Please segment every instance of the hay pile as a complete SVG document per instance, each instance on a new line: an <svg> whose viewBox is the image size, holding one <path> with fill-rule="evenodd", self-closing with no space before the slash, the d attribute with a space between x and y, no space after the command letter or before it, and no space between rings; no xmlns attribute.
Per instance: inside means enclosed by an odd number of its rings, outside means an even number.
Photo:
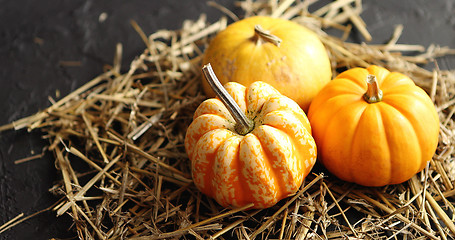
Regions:
<svg viewBox="0 0 455 240"><path fill-rule="evenodd" d="M191 121L194 110L205 97L201 92L201 58L205 47L216 33L226 27L228 20L224 17L209 25L203 15L196 21L186 21L178 32L163 30L146 36L135 22L131 23L145 42L146 50L131 63L128 73L120 72L122 48L119 44L113 65L100 75L43 111L0 128L0 130L15 129L40 130L49 142L47 149L54 154L56 167L61 174L62 180L50 189L57 195L64 196L47 211L55 211L57 215L69 214L74 220L72 228L81 239L170 239L177 238L216 239L332 239L336 238L363 239L455 239L454 217L455 181L454 141L455 83L455 70L426 70L417 65L448 54L455 54L455 50L433 46L425 49L421 46L396 44L403 26L397 27L390 41L383 45L369 45L344 42L353 27L367 40L372 39L359 15L363 8L360 0L337 0L311 13L307 9L314 1L284 0L280 1L244 0L238 4L244 11L244 17L255 15L268 15L292 20L313 29L318 34L329 51L334 73L339 69L376 64L408 75L429 93L437 108L442 123L438 149L428 168L406 183L380 188L366 188L340 181L328 175L322 167L317 166L296 195L283 200L272 208L260 210L224 209L198 191L192 183L188 160L183 145L185 130ZM31 217L20 215L0 227L0 233ZM330 36L324 31L333 27L343 32L342 38ZM211 4L224 12L233 19L238 18L226 9L212 2ZM423 51L420 55L408 56L401 53L414 50Z"/></svg>

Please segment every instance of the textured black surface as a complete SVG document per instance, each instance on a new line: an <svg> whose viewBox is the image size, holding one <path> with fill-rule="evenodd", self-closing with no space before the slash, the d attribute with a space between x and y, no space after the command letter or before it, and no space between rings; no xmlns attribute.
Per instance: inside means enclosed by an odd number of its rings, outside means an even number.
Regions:
<svg viewBox="0 0 455 240"><path fill-rule="evenodd" d="M121 42L124 48L123 67L127 69L131 60L145 48L141 40L129 23L133 18L148 35L159 29L179 29L186 18L196 20L202 12L207 14L209 20L216 20L221 15L219 11L208 6L205 0L127 0L88 0L12 1L0 0L0 113L0 125L25 117L49 106L48 95L58 100L57 91L64 96L102 72L103 65L112 63L116 43ZM40 153L46 142L40 138L40 134L23 131L9 131L0 134L0 225L21 213L28 215L47 207L57 200L47 191L60 177L55 169L52 156L48 154L42 158L15 165L15 160ZM443 46L455 47L455 1L451 0L383 0L379 1L365 0L363 17L373 38L375 43L382 43L391 36L394 26L398 24L404 24L404 32L398 43L430 45L432 43ZM68 216L56 218L54 212L47 212L29 220L0 235L0 239L42 239L75 237L74 233L69 230L71 222ZM443 58L439 63L441 68L454 68L454 58ZM217 2L231 9L235 9L233 0L218 0ZM77 66L63 66L61 61L75 61L81 64ZM363 37L354 35L352 41L361 41ZM100 21L100 16L103 12L107 14L105 21Z"/></svg>

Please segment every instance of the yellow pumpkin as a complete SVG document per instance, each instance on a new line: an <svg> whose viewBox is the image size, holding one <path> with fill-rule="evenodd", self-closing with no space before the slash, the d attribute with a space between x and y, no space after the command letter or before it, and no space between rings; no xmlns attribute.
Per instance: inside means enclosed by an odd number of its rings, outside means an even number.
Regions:
<svg viewBox="0 0 455 240"><path fill-rule="evenodd" d="M284 95L294 100L306 111L312 99L331 79L331 65L325 48L316 34L310 30L298 24L288 20L261 16L255 16L238 21L230 25L224 30L218 33L216 37L211 41L205 52L203 60L204 64L211 63L221 83L224 84L230 81L238 82L246 86L256 81L263 81L271 85ZM207 82L203 80L203 87L206 94L210 97L215 96Z"/></svg>
<svg viewBox="0 0 455 240"><path fill-rule="evenodd" d="M317 151L308 119L302 109L292 100L284 96L268 84L258 81L247 87L235 82L230 82L225 85L226 91L252 125L247 131L243 132L239 130L237 121L228 110L224 103L218 98L211 98L201 103L195 112L193 121L188 128L185 137L185 148L191 163L192 175L195 185L203 193L213 198L221 205L225 207L238 207L253 203L255 208L266 208L272 206L282 199L293 194L297 191L315 163Z"/></svg>
<svg viewBox="0 0 455 240"><path fill-rule="evenodd" d="M438 143L439 121L434 105L428 95L408 77L400 73L390 72L384 68L376 66L371 66L366 69L362 68L354 68L341 73L316 96L310 107L308 115L319 152L319 158L328 170L341 179L367 186L381 186L401 183L408 180L424 168L435 152Z"/></svg>

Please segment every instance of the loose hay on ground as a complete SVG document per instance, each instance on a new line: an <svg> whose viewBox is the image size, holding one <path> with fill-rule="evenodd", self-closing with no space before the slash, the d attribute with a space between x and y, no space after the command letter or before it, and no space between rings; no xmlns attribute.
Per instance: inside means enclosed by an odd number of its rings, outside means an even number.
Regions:
<svg viewBox="0 0 455 240"><path fill-rule="evenodd" d="M380 188L366 188L343 182L317 172L324 171L320 166L316 168L296 195L282 201L274 207L262 210L224 209L200 193L193 185L188 161L183 145L185 130L191 121L194 110L205 97L200 92L201 60L203 50L213 36L228 25L226 16L212 24L208 24L203 14L197 21L184 21L182 29L175 31L162 30L147 36L136 23L132 23L147 47L131 64L128 72L120 73L122 49L118 44L113 65L97 77L43 111L0 128L0 130L16 129L40 130L49 143L45 150L54 153L56 167L63 178L50 190L63 198L43 211L55 211L58 215L69 214L74 220L73 228L81 239L116 239L213 238L263 239L268 238L291 239L323 239L350 238L393 239L397 236L407 239L429 238L434 239L454 239L455 160L454 156L455 70L425 69L417 64L433 62L439 57L454 54L455 50L437 46L402 45L396 43L404 26L397 26L389 42L383 45L356 44L345 41L353 28L357 29L367 42L372 39L361 17L362 4L361 0L337 0L311 13L307 9L315 1L286 1L246 0L237 3L244 12L244 17L255 15L268 15L290 19L316 31L330 53L334 75L339 69L376 64L408 75L428 92L436 106L441 120L441 131L437 152L426 169L406 183ZM34 216L20 215L0 227L0 233ZM210 4L235 20L239 18L212 1ZM327 35L326 30L332 28L342 32L342 38ZM405 55L409 51L419 51L419 55ZM38 155L16 162L20 163L43 155Z"/></svg>

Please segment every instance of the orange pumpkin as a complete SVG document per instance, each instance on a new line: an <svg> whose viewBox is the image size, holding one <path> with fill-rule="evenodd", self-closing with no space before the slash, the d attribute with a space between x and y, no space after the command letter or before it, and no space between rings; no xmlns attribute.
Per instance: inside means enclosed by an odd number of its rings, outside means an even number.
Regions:
<svg viewBox="0 0 455 240"><path fill-rule="evenodd" d="M216 37L211 41L205 52L203 60L204 64L211 63L221 83L224 84L230 81L235 81L247 86L256 81L263 81L271 85L284 95L296 101L306 112L312 99L331 79L331 65L325 48L316 34L308 29L296 23L287 20L261 16L255 16L238 21L230 25L224 30L218 33ZM210 97L215 96L207 82L203 80L203 87L206 94Z"/></svg>
<svg viewBox="0 0 455 240"><path fill-rule="evenodd" d="M434 105L428 95L408 77L400 73L392 72L377 66L371 66L366 69L362 68L354 68L341 73L316 96L310 107L308 115L319 152L320 160L331 173L344 180L366 186L381 186L401 183L409 179L424 168L435 152L438 143L439 121Z"/></svg>
<svg viewBox="0 0 455 240"><path fill-rule="evenodd" d="M252 125L243 132L238 127L238 122L219 98L211 98L201 103L195 112L193 121L187 129L185 140L185 148L191 162L192 174L195 185L205 194L213 198L221 205L225 207L238 207L253 203L255 208L266 208L272 206L282 199L296 192L315 163L317 151L314 140L310 134L311 130L309 122L303 110L292 100L284 96L268 84L258 81L247 87L235 82L230 82L225 85L226 91Z"/></svg>

